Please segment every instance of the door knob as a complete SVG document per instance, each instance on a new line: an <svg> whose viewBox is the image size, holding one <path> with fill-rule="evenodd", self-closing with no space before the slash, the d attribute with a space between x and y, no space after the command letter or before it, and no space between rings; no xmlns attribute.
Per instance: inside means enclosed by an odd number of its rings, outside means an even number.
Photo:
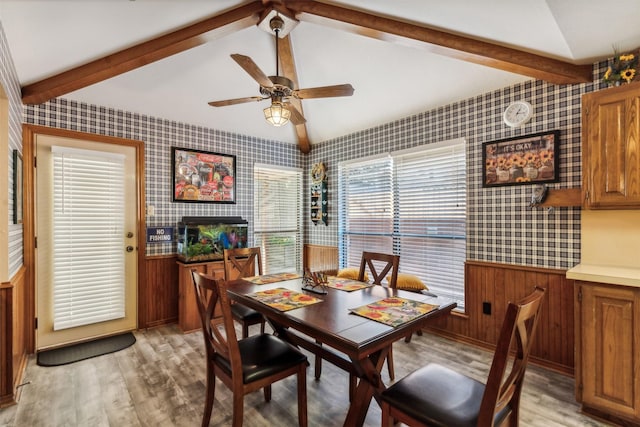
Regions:
<svg viewBox="0 0 640 427"><path fill-rule="evenodd" d="M133 232L128 232L126 236L128 238L132 238L134 236Z"/></svg>
<svg viewBox="0 0 640 427"><path fill-rule="evenodd" d="M126 247L126 251L128 252L132 252L134 250L133 246L130 245Z"/></svg>

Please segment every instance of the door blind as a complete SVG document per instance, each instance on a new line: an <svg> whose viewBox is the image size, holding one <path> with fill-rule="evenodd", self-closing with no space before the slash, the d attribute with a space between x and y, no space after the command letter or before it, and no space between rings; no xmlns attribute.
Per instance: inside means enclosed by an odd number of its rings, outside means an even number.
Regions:
<svg viewBox="0 0 640 427"><path fill-rule="evenodd" d="M124 156L118 154L53 146L54 212L53 218L54 310L54 330L58 330L120 318L125 316L124 239Z"/></svg>
<svg viewBox="0 0 640 427"><path fill-rule="evenodd" d="M302 238L301 234L302 214L302 170L263 165L254 165L254 213L255 217L254 232L254 243L261 248L264 274L283 272L296 272L301 270Z"/></svg>

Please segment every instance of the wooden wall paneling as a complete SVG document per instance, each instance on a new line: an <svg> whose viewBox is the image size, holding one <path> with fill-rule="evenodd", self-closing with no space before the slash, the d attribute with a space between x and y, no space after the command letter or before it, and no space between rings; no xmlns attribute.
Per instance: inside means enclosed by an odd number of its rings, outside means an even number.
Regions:
<svg viewBox="0 0 640 427"><path fill-rule="evenodd" d="M13 329L12 325L13 311L12 307L13 301L13 285L10 283L2 283L0 286L0 407L13 403L13 392L12 375L13 371L12 358Z"/></svg>
<svg viewBox="0 0 640 427"><path fill-rule="evenodd" d="M493 282L491 275L492 271L488 270L483 271L475 269L477 270L469 271L470 275L469 280L464 279L469 285L469 290L468 294L469 300L465 300L465 312L467 313L469 321L467 333L482 341L486 341L485 337L479 337L478 325L483 324L482 304L485 297L482 291L485 282Z"/></svg>
<svg viewBox="0 0 640 427"><path fill-rule="evenodd" d="M566 363L565 355L566 351L564 349L563 342L566 338L563 332L563 324L562 317L564 310L560 309L550 309L550 303L544 305L546 317L548 315L548 331L548 336L545 334L547 349L551 354L555 354L560 363ZM547 294L548 301L544 302L557 301L554 308L559 308L564 306L563 301L563 289L560 281L560 277L550 275L546 277L548 284L547 288L548 296ZM540 349L540 354L545 349Z"/></svg>
<svg viewBox="0 0 640 427"><path fill-rule="evenodd" d="M143 306L145 311L144 316L146 320L146 324L139 327L152 327L165 324L178 322L178 267L176 263L177 259L176 255L148 256L145 261L146 276L147 280L146 294L143 298L144 302Z"/></svg>
<svg viewBox="0 0 640 427"><path fill-rule="evenodd" d="M27 288L25 280L25 270L24 265L13 278L14 287L13 298L13 349L12 353L13 375L13 386L15 391L19 383L26 366L27 356L27 348L30 332L27 328L28 323L26 321L27 311Z"/></svg>
<svg viewBox="0 0 640 427"><path fill-rule="evenodd" d="M337 274L339 261L338 248L334 246L330 246L305 244L303 248L303 268L313 271L325 271L331 274Z"/></svg>
<svg viewBox="0 0 640 427"><path fill-rule="evenodd" d="M574 354L573 281L565 278L565 271L524 266L500 264L476 261L467 261L465 268L465 312L452 314L430 325L428 329L443 335L489 348L493 348L505 315L508 302L515 302L531 293L534 286L541 286L547 290L540 320L533 346L531 360L537 363L570 375L574 372ZM482 313L482 302L491 302L492 312L489 316Z"/></svg>
<svg viewBox="0 0 640 427"><path fill-rule="evenodd" d="M532 283L547 290L541 309L540 320L546 327L542 328L538 327L536 331L536 338L533 344L532 352L545 359L557 351L554 344L556 340L557 331L554 331L554 323L553 314L558 310L549 310L549 301L557 301L556 295L559 290L557 286L553 286L549 283L548 276L537 272L531 272L526 274L527 278L525 284ZM527 291L526 285L523 290Z"/></svg>
<svg viewBox="0 0 640 427"><path fill-rule="evenodd" d="M499 295L504 292L505 288L495 286L496 283L504 282L504 271L493 268L480 270L481 274L486 279L485 287L492 292L486 291L483 300L491 303L491 315L482 314L480 318L480 322L473 327L477 330L478 334L483 333L484 337L483 341L493 343L497 342L497 338L502 325L497 319L504 319L506 311L505 307L498 303L500 300ZM482 305L477 309L482 310Z"/></svg>
<svg viewBox="0 0 640 427"><path fill-rule="evenodd" d="M25 318L27 311L26 299L27 289L25 279L26 270L24 266L12 277L10 282L0 284L0 407L12 404L17 401L17 387L21 380L26 365L30 331L27 330Z"/></svg>

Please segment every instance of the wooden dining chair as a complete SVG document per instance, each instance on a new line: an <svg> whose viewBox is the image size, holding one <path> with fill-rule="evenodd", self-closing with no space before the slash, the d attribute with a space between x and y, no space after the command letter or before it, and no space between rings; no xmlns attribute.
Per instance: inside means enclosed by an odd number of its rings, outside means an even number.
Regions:
<svg viewBox="0 0 640 427"><path fill-rule="evenodd" d="M372 284L383 286L383 282L389 274L390 278L387 285L391 288L396 288L400 258L398 255L370 252L364 251L362 254L358 278L359 281L364 281L368 269ZM391 380L395 379L392 349L391 347L387 356L387 363L388 373ZM380 270L375 269L377 263Z"/></svg>
<svg viewBox="0 0 640 427"><path fill-rule="evenodd" d="M392 288L396 288L400 258L398 255L370 252L364 251L362 254L358 277L358 281L364 281L368 268L370 275L370 281L374 284L379 285L383 285L383 282L390 273L390 279L388 282L388 286ZM376 262L378 264L379 272L376 267Z"/></svg>
<svg viewBox="0 0 640 427"><path fill-rule="evenodd" d="M261 251L259 247L252 248L223 249L223 256L226 280L230 280L247 277L254 276L257 268L258 275L262 275L262 266ZM234 319L242 325L242 329L243 339L249 336L249 327L252 325L260 324L260 333L264 333L265 329L265 319L260 313L252 309L241 304L233 303L231 309Z"/></svg>
<svg viewBox="0 0 640 427"><path fill-rule="evenodd" d="M511 426L518 426L519 403L527 363L540 313L542 300L546 291L537 286L531 294L516 304L509 303L486 384L468 377L439 364L432 363L411 373L381 393L382 427L391 427L395 420L410 426L468 426L491 427L505 424ZM509 374L505 375L509 367Z"/></svg>
<svg viewBox="0 0 640 427"><path fill-rule="evenodd" d="M260 389L264 389L264 398L268 403L271 399L271 384L292 375L297 375L298 422L301 427L307 427L306 369L308 365L307 357L290 344L272 334L257 334L238 341L236 335L230 302L227 292L226 282L198 272L192 271L198 310L201 319L207 359L206 400L202 423L203 427L208 426L213 408L216 378L220 379L233 393L233 407L232 426L239 427L243 424L244 395Z"/></svg>

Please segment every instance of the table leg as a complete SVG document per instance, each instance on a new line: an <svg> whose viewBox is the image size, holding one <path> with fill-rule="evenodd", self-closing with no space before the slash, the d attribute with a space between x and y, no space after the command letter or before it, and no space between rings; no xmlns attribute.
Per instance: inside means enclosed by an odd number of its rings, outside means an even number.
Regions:
<svg viewBox="0 0 640 427"><path fill-rule="evenodd" d="M363 426L372 397L376 397L377 401L379 395L386 387L381 378L381 372L384 362L389 351L388 347L374 353L363 359L351 359L360 379L357 386L354 399L351 402L344 424L345 427Z"/></svg>

